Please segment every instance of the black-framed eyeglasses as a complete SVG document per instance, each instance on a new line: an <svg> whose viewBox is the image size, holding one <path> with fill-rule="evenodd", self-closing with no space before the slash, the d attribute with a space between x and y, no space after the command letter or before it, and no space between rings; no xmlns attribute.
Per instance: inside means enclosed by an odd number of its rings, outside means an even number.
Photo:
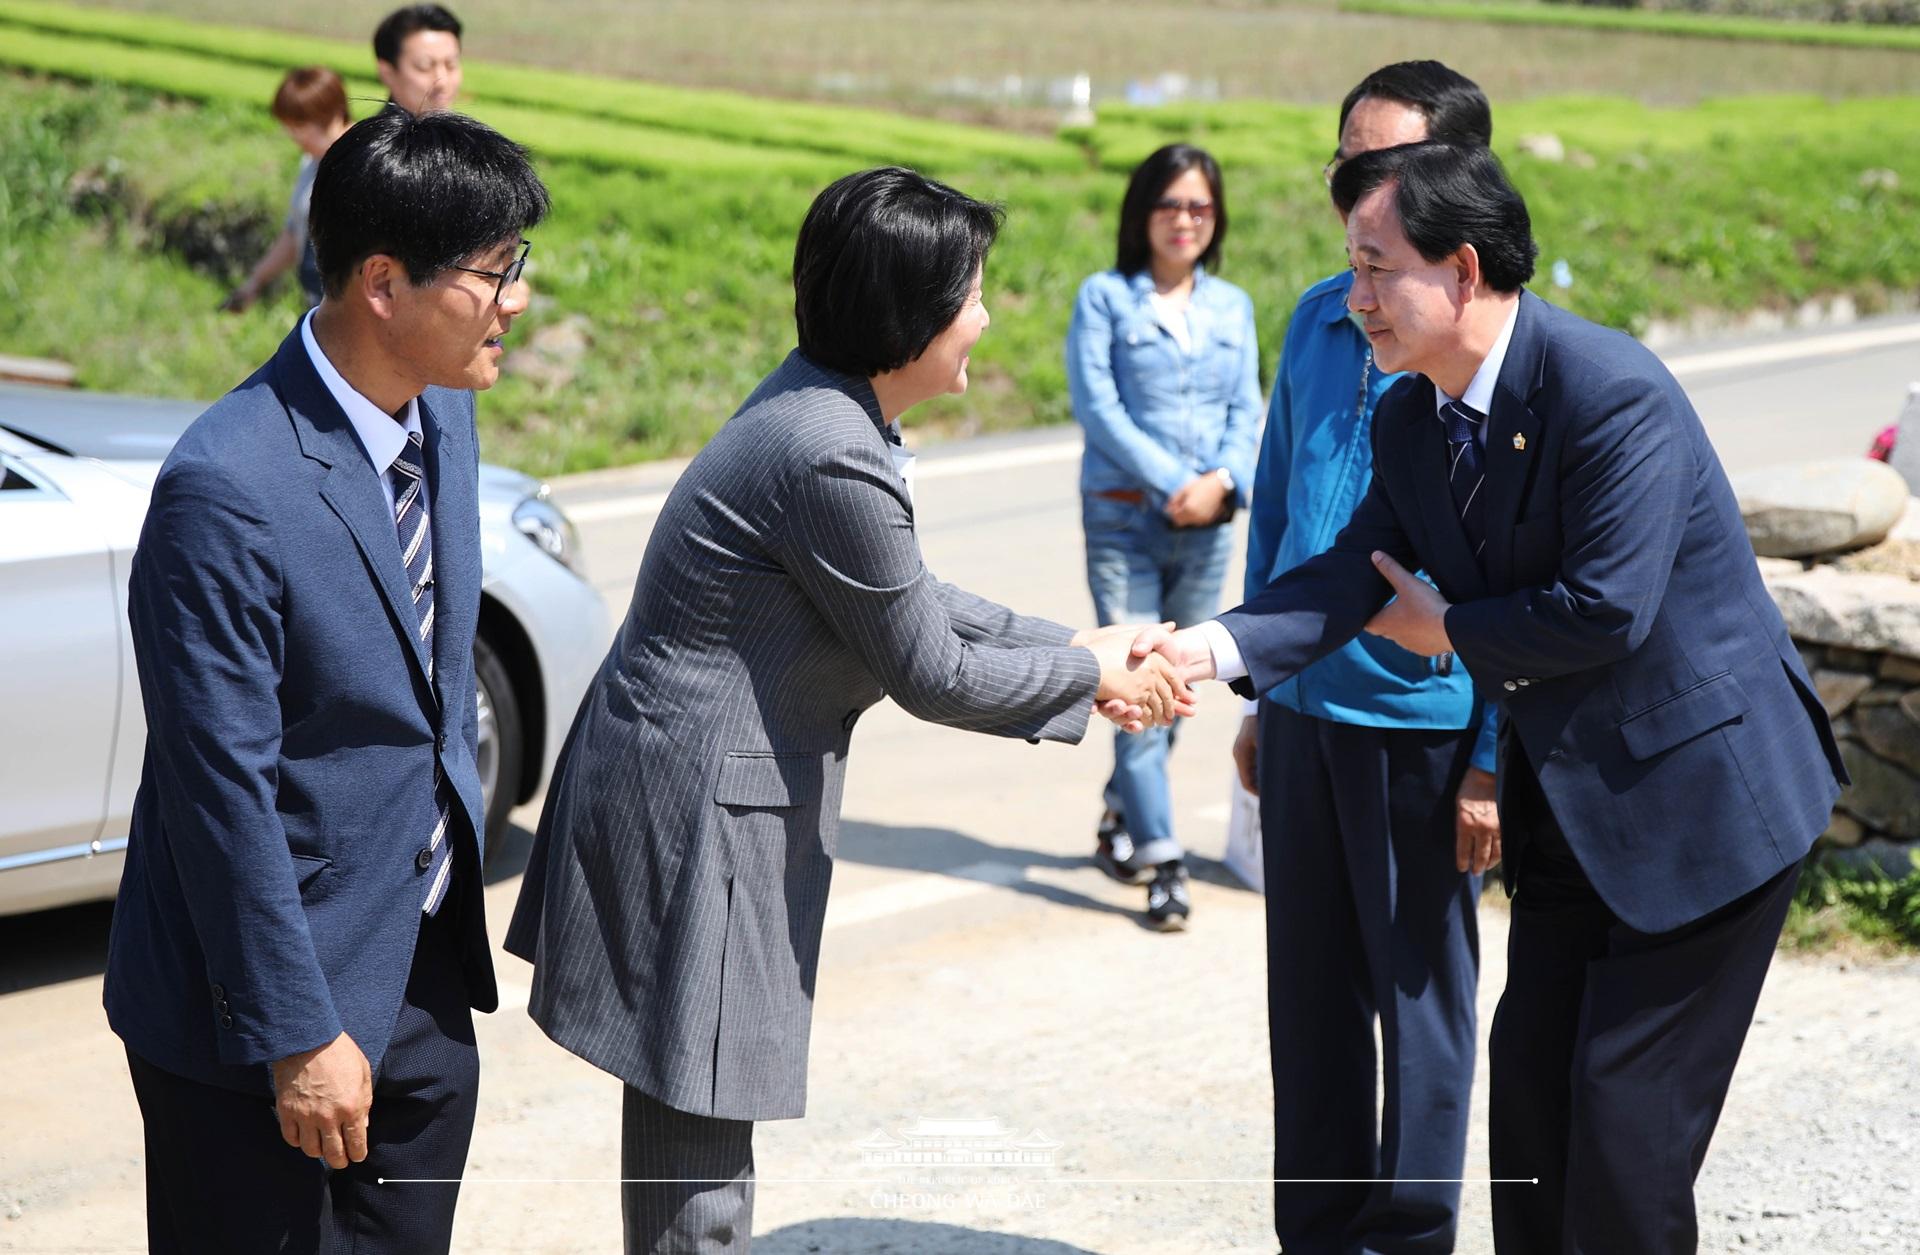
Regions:
<svg viewBox="0 0 1920 1255"><path fill-rule="evenodd" d="M494 278L498 281L494 301L496 305L503 303L505 291L520 279L525 268L531 245L530 241L521 240L520 250L515 259L505 271L495 271L459 266L450 267L455 270L484 277Z"/></svg>
<svg viewBox="0 0 1920 1255"><path fill-rule="evenodd" d="M1337 151L1323 168L1322 175L1325 185L1330 189L1336 172L1344 162L1348 159L1346 155Z"/></svg>
<svg viewBox="0 0 1920 1255"><path fill-rule="evenodd" d="M1168 197L1162 197L1152 202L1151 211L1156 214L1174 215L1184 210L1197 222L1206 222L1214 216L1215 206L1211 200L1184 200Z"/></svg>

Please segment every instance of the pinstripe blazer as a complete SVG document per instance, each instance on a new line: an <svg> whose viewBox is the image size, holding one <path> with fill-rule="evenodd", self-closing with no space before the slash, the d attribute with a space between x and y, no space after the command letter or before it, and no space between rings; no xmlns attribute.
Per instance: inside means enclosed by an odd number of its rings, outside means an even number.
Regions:
<svg viewBox="0 0 1920 1255"><path fill-rule="evenodd" d="M656 522L625 622L575 718L545 808L505 948L536 964L529 1013L558 1044L660 1101L690 1113L753 1121L803 1115L812 1000L850 735L861 712L888 695L917 718L994 735L1077 742L1085 733L1100 673L1092 651L1067 647L1068 628L1024 616L935 580L921 560L909 498L891 460L885 425L868 381L823 370L796 351L758 388L681 476Z"/></svg>

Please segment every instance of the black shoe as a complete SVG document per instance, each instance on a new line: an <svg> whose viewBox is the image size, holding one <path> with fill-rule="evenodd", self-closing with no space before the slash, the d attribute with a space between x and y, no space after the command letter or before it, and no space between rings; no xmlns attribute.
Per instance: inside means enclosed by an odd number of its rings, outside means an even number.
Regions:
<svg viewBox="0 0 1920 1255"><path fill-rule="evenodd" d="M1154 867L1136 861L1134 843L1124 824L1124 817L1117 812L1108 809L1103 815L1097 831L1097 846L1092 858L1095 864L1113 880L1125 885L1143 885L1153 878Z"/></svg>
<svg viewBox="0 0 1920 1255"><path fill-rule="evenodd" d="M1148 889L1148 903L1147 918L1151 927L1161 931L1179 931L1186 928L1191 910L1187 872L1181 859L1159 864L1154 870L1154 878Z"/></svg>

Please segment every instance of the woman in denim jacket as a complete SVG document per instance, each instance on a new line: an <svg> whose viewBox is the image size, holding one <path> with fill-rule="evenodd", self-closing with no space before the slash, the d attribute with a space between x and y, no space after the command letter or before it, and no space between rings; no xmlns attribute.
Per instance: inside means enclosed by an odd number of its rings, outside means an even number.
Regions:
<svg viewBox="0 0 1920 1255"><path fill-rule="evenodd" d="M1099 624L1173 621L1183 626L1214 615L1231 548L1230 518L1247 500L1262 409L1253 310L1247 293L1213 275L1228 225L1220 168L1208 152L1176 143L1150 154L1133 173L1121 208L1116 267L1089 277L1080 289L1065 347L1072 408L1086 435L1081 480L1089 580ZM1166 764L1173 730L1154 729L1118 739L1094 856L1103 871L1125 884L1148 884L1148 922L1164 931L1184 928L1190 911L1182 849L1174 836Z"/></svg>

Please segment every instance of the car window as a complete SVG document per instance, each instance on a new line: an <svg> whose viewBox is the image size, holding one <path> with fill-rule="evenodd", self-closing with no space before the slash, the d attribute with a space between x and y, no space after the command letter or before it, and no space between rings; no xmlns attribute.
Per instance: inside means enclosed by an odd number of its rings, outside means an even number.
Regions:
<svg viewBox="0 0 1920 1255"><path fill-rule="evenodd" d="M36 490L38 486L18 473L11 467L0 464L0 491L15 490Z"/></svg>

